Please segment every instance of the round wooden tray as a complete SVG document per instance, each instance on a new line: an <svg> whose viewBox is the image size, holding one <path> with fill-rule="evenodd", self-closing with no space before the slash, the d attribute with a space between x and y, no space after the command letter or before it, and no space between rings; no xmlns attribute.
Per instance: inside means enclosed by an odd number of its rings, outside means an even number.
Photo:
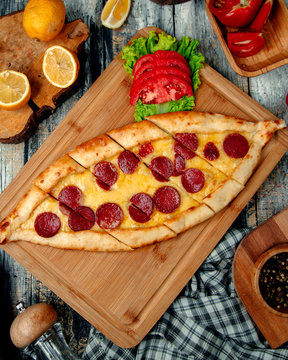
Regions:
<svg viewBox="0 0 288 360"><path fill-rule="evenodd" d="M259 257L269 249L276 245L288 242L288 207L250 233L242 240L236 251L233 262L233 278L236 290L241 300L247 309L250 315L272 348L276 348L288 341L288 318L270 310L268 306L265 306L262 300L256 292L253 286L253 276L254 265Z"/></svg>

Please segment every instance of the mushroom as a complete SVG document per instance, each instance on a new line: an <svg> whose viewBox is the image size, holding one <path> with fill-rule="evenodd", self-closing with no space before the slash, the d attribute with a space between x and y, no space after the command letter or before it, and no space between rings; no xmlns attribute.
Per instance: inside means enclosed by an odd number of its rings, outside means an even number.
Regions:
<svg viewBox="0 0 288 360"><path fill-rule="evenodd" d="M46 332L57 320L57 314L55 310L51 305L44 303L40 303L32 305L23 311L16 317L11 326L10 331L10 336L13 343L16 347L20 348L24 348L30 344Z"/></svg>

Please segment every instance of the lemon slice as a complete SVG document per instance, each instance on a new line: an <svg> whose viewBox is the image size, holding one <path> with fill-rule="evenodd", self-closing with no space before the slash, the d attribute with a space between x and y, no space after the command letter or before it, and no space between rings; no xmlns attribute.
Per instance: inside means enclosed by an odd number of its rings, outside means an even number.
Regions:
<svg viewBox="0 0 288 360"><path fill-rule="evenodd" d="M103 9L101 15L101 19L102 25L108 28L112 29L116 29L122 26L128 15L130 10L131 4L131 0L108 0Z"/></svg>
<svg viewBox="0 0 288 360"><path fill-rule="evenodd" d="M47 80L53 85L60 88L66 88L74 83L78 76L80 66L79 65L79 61L77 57L74 53L63 47L55 45L47 49L44 55L43 64L43 72Z"/></svg>
<svg viewBox="0 0 288 360"><path fill-rule="evenodd" d="M5 70L0 73L0 107L6 110L16 110L22 107L27 104L30 98L31 94L31 90L29 81L26 75L22 73L11 70Z"/></svg>

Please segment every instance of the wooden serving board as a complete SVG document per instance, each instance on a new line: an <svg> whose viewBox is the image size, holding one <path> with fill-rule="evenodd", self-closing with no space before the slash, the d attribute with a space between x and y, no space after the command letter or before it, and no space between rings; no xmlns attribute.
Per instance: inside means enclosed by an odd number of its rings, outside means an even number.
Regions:
<svg viewBox="0 0 288 360"><path fill-rule="evenodd" d="M28 37L24 30L22 25L23 11L19 11L2 17L0 17L0 32L1 36L0 59L0 72L8 69L25 73L29 80L31 87L31 99L27 105L18 110L12 111L7 111L0 108L0 142L9 143L16 143L26 140L35 130L39 122L48 117L55 109L60 104L67 98L73 94L79 87L84 70L84 65L82 49L83 44L89 36L89 30L87 26L81 19L65 24L59 35L54 39L48 42L44 42L36 41ZM76 53L79 58L80 62L81 71L77 81L68 88L64 89L57 88L49 83L44 76L42 69L42 65L44 54L46 49L54 45L58 45L63 46Z"/></svg>
<svg viewBox="0 0 288 360"><path fill-rule="evenodd" d="M216 216L173 239L131 252L123 253L97 253L57 249L31 244L21 241L5 244L2 248L91 323L116 344L122 347L131 347L139 343L168 307L228 229L237 216L275 166L288 147L287 129L278 132L265 149L259 167L245 188L233 202ZM2 194L0 198L1 207L0 218L5 217L15 206L31 185L34 178L52 162L77 145L93 137L113 129L133 122L134 109L129 103L129 95L132 79L124 70L119 54L68 114L18 174ZM262 119L277 119L276 117L245 94L206 64L200 74L202 82L196 97L196 110L221 113L255 121ZM147 36L150 30L161 32L152 26L139 31L134 37Z"/></svg>
<svg viewBox="0 0 288 360"><path fill-rule="evenodd" d="M258 327L269 343L272 348L277 348L288 341L288 317L283 317L268 310L268 307L263 304L259 299L256 292L253 287L252 282L252 276L254 268L254 264L261 255L274 246L284 243L288 244L288 208L286 208L247 235L241 242L235 254L233 262L233 278L236 290L240 298Z"/></svg>
<svg viewBox="0 0 288 360"><path fill-rule="evenodd" d="M232 32L238 29L229 28L219 22L209 9L209 0L206 0L206 12L222 48L232 69L241 76L252 77L265 73L288 63L288 11L286 6L284 0L275 0L273 6L271 13L263 29L263 35L266 41L265 47L258 53L249 57L241 58L233 55L227 45L227 32L230 31Z"/></svg>

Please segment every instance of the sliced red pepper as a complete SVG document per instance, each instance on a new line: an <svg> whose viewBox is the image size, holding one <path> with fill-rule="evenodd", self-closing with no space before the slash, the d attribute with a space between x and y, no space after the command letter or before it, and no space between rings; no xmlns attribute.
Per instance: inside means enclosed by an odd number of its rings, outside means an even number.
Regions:
<svg viewBox="0 0 288 360"><path fill-rule="evenodd" d="M232 10L235 5L236 7L239 3L239 0L210 0L209 5L209 7L211 11L216 17L220 16L225 16L228 12Z"/></svg>
<svg viewBox="0 0 288 360"><path fill-rule="evenodd" d="M262 33L258 32L237 32L233 33L227 33L227 40L228 46L233 55L240 57L246 57L254 55L260 51L265 45L265 40Z"/></svg>
<svg viewBox="0 0 288 360"><path fill-rule="evenodd" d="M244 27L251 23L258 11L260 7L263 0L210 0L209 4L209 8L212 13L218 18L220 22L227 26L234 27Z"/></svg>
<svg viewBox="0 0 288 360"><path fill-rule="evenodd" d="M265 0L261 7L252 23L249 27L251 30L255 31L260 32L268 19L272 9L273 4L273 0Z"/></svg>

